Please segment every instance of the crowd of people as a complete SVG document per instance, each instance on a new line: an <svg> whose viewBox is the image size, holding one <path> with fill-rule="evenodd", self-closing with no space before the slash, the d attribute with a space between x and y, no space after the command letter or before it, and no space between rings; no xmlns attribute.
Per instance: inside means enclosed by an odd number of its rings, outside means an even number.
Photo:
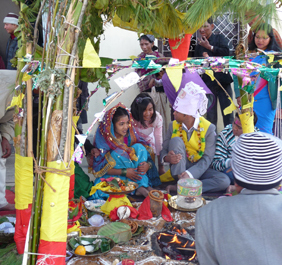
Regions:
<svg viewBox="0 0 282 265"><path fill-rule="evenodd" d="M153 75L148 75L138 83L140 92L131 103L130 109L120 102L106 112L96 132L93 144L88 141L87 153L95 178L93 185L100 183L104 177L117 176L123 180L130 180L138 184L135 195L147 197L150 190L161 185L160 175L166 174L164 164L169 164L171 178L175 181L184 178L194 178L202 181L203 192L228 192L236 190L240 195L229 198L220 199L199 210L196 221L196 245L200 264L276 264L280 253L276 252L277 247L265 249L265 246L281 245L279 235L280 225L272 220L267 228L262 226L262 215L273 216L278 220L281 214L275 212L282 204L281 196L277 190L282 178L282 147L281 140L271 136L277 101L280 97L277 93L277 82L271 83L261 78L257 80L255 91L254 114L255 133L243 134L242 125L238 113L223 115L223 110L230 105L226 92L232 97L231 83L233 82L238 105L242 104L238 79L228 73L213 73L218 82L214 81L207 75L183 69L182 78L179 90L175 90L165 70ZM223 35L213 33L214 25L212 19L208 19L199 30L200 37L195 50L195 57L202 58L229 55L228 43ZM0 210L9 210L13 207L5 200L5 160L11 153L10 143L13 129L11 112L3 108L7 105L2 104L3 110L0 109L1 156L0 163ZM281 51L270 25L264 24L254 30L250 41L249 48L253 55L249 60L260 64L269 65L265 55L256 52ZM14 34L18 24L18 15L10 13L4 18L5 28L10 35L7 47L5 69L14 69L11 62L17 48L17 40ZM155 39L154 35L142 35L139 40L142 53L137 56L141 58L159 58L156 62L162 64L166 63L154 44ZM249 254L239 255L235 251L242 251L240 240L248 242L250 233L257 235L252 237L252 242L260 242L256 249L249 245ZM217 100L219 100L225 128L217 134ZM109 195L98 189L89 199L106 199ZM273 235L272 241L262 242L261 238L264 232ZM140 77L146 75L151 70L137 69L137 73ZM257 256L259 250L273 254L270 259L268 254L262 258ZM173 184L166 187L168 192L176 191L177 186ZM85 87L85 99L88 94L87 83L81 85ZM82 118L78 128L82 131L81 124L85 122ZM171 109L172 117L167 111L168 104ZM242 227L249 233L240 232ZM224 87L225 93L219 83ZM248 262L242 261L247 258Z"/></svg>
<svg viewBox="0 0 282 265"><path fill-rule="evenodd" d="M158 75L148 75L138 84L141 93L132 101L130 110L120 103L107 112L96 133L93 151L93 168L95 172L95 186L105 176L116 176L136 182L139 186L135 194L146 197L151 189L157 187L161 184L159 176L165 172L164 163L169 165L171 177L176 181L183 178L194 178L202 181L203 192L236 192L240 195L221 198L198 210L196 217L196 247L200 264L279 264L280 260L279 256L281 244L276 232L281 226L277 212L282 205L281 194L277 191L282 179L281 163L282 159L282 141L272 135L272 129L276 107L277 96L277 84L268 82L261 78L256 82L253 118L255 128L253 133L244 134L238 113L223 115L224 129L217 134L217 98L223 111L230 103L225 93L219 85L205 74L201 76L184 68L180 88L177 92L171 83L167 74L163 71ZM213 22L210 18L199 30L201 36L195 51L195 57L224 56L229 55L229 48L223 36L213 34ZM281 51L275 40L271 26L264 24L254 30L253 39L250 45L251 52L257 55L249 61L267 65L266 57L256 52ZM214 73L216 78L232 98L231 84L234 78L235 93L239 107L241 105L238 81L228 73ZM154 36L144 34L140 39L140 46L143 51L138 57L145 58L152 55L161 59L162 55L154 50ZM163 122L169 115L161 113L169 103L173 116L168 126ZM107 198L108 195L99 190L91 198ZM169 193L176 191L177 186L173 184L166 187ZM275 216L274 220L266 223L264 216ZM141 77L149 71L141 69L136 71ZM242 246L242 240L250 243L246 251ZM267 252L271 255L261 255ZM155 97L156 91L160 95ZM155 166L156 162L158 166L158 171ZM238 255L241 250L244 254ZM272 202L270 208L268 202Z"/></svg>

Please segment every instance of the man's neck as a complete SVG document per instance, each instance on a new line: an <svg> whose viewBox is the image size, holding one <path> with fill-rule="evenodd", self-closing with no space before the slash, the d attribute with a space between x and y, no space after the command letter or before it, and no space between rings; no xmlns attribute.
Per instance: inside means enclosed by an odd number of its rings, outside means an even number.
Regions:
<svg viewBox="0 0 282 265"><path fill-rule="evenodd" d="M195 118L193 116L187 115L186 118L183 123L184 123L188 130L189 130L193 127L195 120Z"/></svg>

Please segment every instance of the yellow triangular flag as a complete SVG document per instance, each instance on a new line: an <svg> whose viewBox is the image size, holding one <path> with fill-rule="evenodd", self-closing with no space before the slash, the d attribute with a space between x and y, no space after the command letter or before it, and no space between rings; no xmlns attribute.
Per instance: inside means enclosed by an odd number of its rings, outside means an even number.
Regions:
<svg viewBox="0 0 282 265"><path fill-rule="evenodd" d="M89 38L88 38L86 42L85 48L83 54L83 58L82 67L85 68L99 68L101 65L101 61L92 44Z"/></svg>
<svg viewBox="0 0 282 265"><path fill-rule="evenodd" d="M282 86L280 86L279 91L282 91Z"/></svg>
<svg viewBox="0 0 282 265"><path fill-rule="evenodd" d="M22 99L23 99L25 95L22 93L21 94L15 97L13 97L11 102L10 106L7 107L6 110L14 106L17 106L21 108L22 106Z"/></svg>
<svg viewBox="0 0 282 265"><path fill-rule="evenodd" d="M26 72L23 74L22 81L27 81L32 78L32 76L27 74Z"/></svg>
<svg viewBox="0 0 282 265"><path fill-rule="evenodd" d="M214 72L211 70L205 70L205 73L210 77L213 82L215 78L214 77Z"/></svg>
<svg viewBox="0 0 282 265"><path fill-rule="evenodd" d="M138 56L132 55L128 57L133 60L139 57L136 57Z"/></svg>
<svg viewBox="0 0 282 265"><path fill-rule="evenodd" d="M181 84L182 78L182 69L184 68L184 64L180 64L182 65L172 66L174 67L168 67L166 68L166 72L170 80L176 91L176 93L179 89Z"/></svg>
<svg viewBox="0 0 282 265"><path fill-rule="evenodd" d="M274 60L274 54L270 54L269 53L268 58L269 56L268 63L272 63Z"/></svg>
<svg viewBox="0 0 282 265"><path fill-rule="evenodd" d="M231 104L227 107L225 108L223 112L225 116L226 115L229 114L233 112L233 110L236 110L237 108L231 98L232 97L228 97L229 101L230 99Z"/></svg>

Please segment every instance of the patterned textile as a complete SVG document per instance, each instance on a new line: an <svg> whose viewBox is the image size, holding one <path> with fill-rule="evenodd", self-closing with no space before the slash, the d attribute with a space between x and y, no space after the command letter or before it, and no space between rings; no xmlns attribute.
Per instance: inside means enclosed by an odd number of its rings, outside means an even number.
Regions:
<svg viewBox="0 0 282 265"><path fill-rule="evenodd" d="M229 124L219 133L217 139L216 144L216 148L214 158L212 162L212 166L215 170L219 171L223 171L228 168L230 167L230 163L226 161L229 159L230 160L231 159L232 147L235 142L236 142L236 138L233 132L232 128L232 124ZM256 126L255 128L255 132L259 131L259 130Z"/></svg>
<svg viewBox="0 0 282 265"><path fill-rule="evenodd" d="M100 155L94 159L93 165L93 169L97 172L101 170L110 160L110 154L113 150L119 155L132 160L137 161L137 157L136 156L135 151L131 146L136 143L140 143L148 148L148 145L136 132L133 127L133 119L131 114L125 106L121 102L114 107L107 111L103 119L98 128L96 133L94 146L100 150ZM114 134L114 127L112 123L112 119L114 115L116 110L119 107L126 109L130 118L130 122L129 126L128 135L125 139L126 144L118 141Z"/></svg>
<svg viewBox="0 0 282 265"><path fill-rule="evenodd" d="M149 89L149 83L151 80L151 79L155 77L154 75L150 75L148 76L147 76L142 80L138 83L137 84L140 90L140 92L147 91L145 90ZM149 54L146 54L143 52L137 56L140 58L145 58L146 56L147 55L152 55L158 57L163 57L163 55L161 53L154 51L153 52ZM143 69L136 69L135 71L140 77L150 72L152 69L147 70ZM157 59L155 62L156 63L158 63Z"/></svg>
<svg viewBox="0 0 282 265"><path fill-rule="evenodd" d="M253 190L267 190L276 187L282 179L282 140L269 134L258 132L253 132L255 133L242 134L234 145L233 148L231 164L238 185Z"/></svg>

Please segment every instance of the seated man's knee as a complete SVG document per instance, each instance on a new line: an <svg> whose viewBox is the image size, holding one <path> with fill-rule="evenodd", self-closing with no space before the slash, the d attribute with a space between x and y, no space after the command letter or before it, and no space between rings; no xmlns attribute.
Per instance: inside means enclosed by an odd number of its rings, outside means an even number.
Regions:
<svg viewBox="0 0 282 265"><path fill-rule="evenodd" d="M227 186L229 186L231 182L229 177L227 177L229 176L223 173L221 173L220 176L218 183L220 187L221 190L223 190L227 188L229 187Z"/></svg>
<svg viewBox="0 0 282 265"><path fill-rule="evenodd" d="M169 143L169 151L171 151L171 150L178 153L185 151L185 146L183 141L181 137L175 137L171 139Z"/></svg>

